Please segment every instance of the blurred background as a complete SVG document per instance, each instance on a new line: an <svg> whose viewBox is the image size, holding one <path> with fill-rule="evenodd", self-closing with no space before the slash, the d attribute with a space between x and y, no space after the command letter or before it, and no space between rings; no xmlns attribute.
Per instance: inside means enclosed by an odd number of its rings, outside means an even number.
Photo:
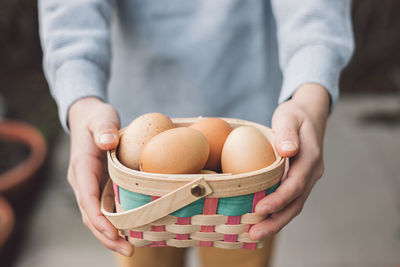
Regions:
<svg viewBox="0 0 400 267"><path fill-rule="evenodd" d="M400 266L400 131L400 9L400 0L354 0L353 5L353 21L356 44L355 53L350 63L343 73L341 81L341 98L329 122L325 147L326 173L314 190L302 213L279 234L274 252L273 266ZM41 167L18 185L0 190L0 266L84 266L91 263L100 266L112 266L113 260L112 255L102 247L82 224L73 194L65 179L68 160L68 139L62 131L58 120L56 106L50 95L43 75L41 63L42 55L38 37L37 2L28 0L1 0L0 5L0 117L23 121L33 125L44 137L48 148L45 160L36 164ZM0 175L27 158L30 150L16 142L0 140ZM188 260L196 267L193 252Z"/></svg>

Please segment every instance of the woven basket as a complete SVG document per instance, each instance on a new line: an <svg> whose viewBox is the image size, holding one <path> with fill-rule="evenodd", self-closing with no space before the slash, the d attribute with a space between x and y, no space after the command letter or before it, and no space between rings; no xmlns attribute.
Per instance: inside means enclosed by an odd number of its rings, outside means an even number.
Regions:
<svg viewBox="0 0 400 267"><path fill-rule="evenodd" d="M284 172L285 160L276 153L276 160L272 165L259 170L241 174L198 174L178 175L155 174L137 171L128 168L121 164L117 158L116 150L108 151L108 168L111 179L107 182L102 195L101 204L102 212L127 240L135 246L158 246L186 247L201 246L234 249L240 248L253 249L262 247L264 240L256 241L250 239L248 233L251 226L265 219L254 214L254 207L258 201L276 189ZM223 118L234 128L244 125L252 126L260 130L269 140L272 144L274 143L272 130L262 125L243 120ZM188 126L202 118L186 118L172 119L176 126ZM135 199L134 205L128 205L128 199Z"/></svg>

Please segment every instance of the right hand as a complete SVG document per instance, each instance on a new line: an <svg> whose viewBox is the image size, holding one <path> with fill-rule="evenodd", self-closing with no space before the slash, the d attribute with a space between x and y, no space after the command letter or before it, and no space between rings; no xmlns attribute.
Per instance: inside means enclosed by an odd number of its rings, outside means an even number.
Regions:
<svg viewBox="0 0 400 267"><path fill-rule="evenodd" d="M72 187L76 197L81 213L83 222L104 246L125 256L131 256L134 250L132 245L123 238L119 236L116 229L103 215L100 210L100 199L101 185L108 176L105 158L105 151L115 148L118 144L119 140L118 130L120 125L119 116L114 108L95 97L88 97L77 100L69 109L69 124L71 136L71 143L70 160L68 172L68 181Z"/></svg>

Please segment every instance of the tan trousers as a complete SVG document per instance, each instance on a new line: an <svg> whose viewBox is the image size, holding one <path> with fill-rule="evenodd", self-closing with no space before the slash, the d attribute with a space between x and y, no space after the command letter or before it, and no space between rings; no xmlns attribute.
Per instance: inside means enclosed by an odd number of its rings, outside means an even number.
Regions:
<svg viewBox="0 0 400 267"><path fill-rule="evenodd" d="M239 249L233 250L204 247L199 247L199 254L202 267L269 267L273 246L273 238L269 238L265 240L264 248L260 249L252 250ZM116 254L117 262L117 266L122 267L184 267L184 257L186 249L167 247L154 248L150 247L142 247L140 248L135 248L135 254L131 257L126 257Z"/></svg>

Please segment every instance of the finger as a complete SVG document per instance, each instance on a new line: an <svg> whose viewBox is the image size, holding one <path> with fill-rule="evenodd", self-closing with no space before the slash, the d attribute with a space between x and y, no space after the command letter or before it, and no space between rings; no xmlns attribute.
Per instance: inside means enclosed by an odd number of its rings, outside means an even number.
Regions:
<svg viewBox="0 0 400 267"><path fill-rule="evenodd" d="M96 177L96 174L91 173L87 168L78 168L79 172L74 173L77 179L75 179L76 185L76 194L78 202L81 207L91 223L95 229L111 240L117 239L118 235L117 231L113 225L105 218L101 212L100 207L100 194L99 181L101 177ZM91 162L92 165L100 164L100 162ZM79 164L86 165L86 161L83 161ZM94 168L100 168L100 166L91 166ZM101 173L98 175L101 176Z"/></svg>
<svg viewBox="0 0 400 267"><path fill-rule="evenodd" d="M96 145L99 148L103 150L109 150L114 148L118 145L119 141L118 128L119 123L115 121L105 120L107 121L101 121L95 122L91 125L89 130L91 131Z"/></svg>
<svg viewBox="0 0 400 267"><path fill-rule="evenodd" d="M304 124L300 132L303 141L301 150L292 160L287 175L286 179L282 181L282 183L275 192L260 200L255 209L256 214L265 215L277 212L285 208L286 206L303 193L313 173L314 169L318 169L318 160L320 156L316 151L317 147L313 132L312 132L308 125Z"/></svg>
<svg viewBox="0 0 400 267"><path fill-rule="evenodd" d="M316 180L311 180L307 186L303 194L291 203L286 208L279 212L273 214L265 220L255 225L250 229L249 234L250 238L254 240L258 240L267 236L271 236L277 233L302 211L304 204L316 182Z"/></svg>
<svg viewBox="0 0 400 267"><path fill-rule="evenodd" d="M292 157L298 152L299 148L299 130L301 126L301 121L293 115L286 113L278 111L274 116L272 122L272 128L275 134L275 147L279 155L283 157Z"/></svg>
<svg viewBox="0 0 400 267"><path fill-rule="evenodd" d="M271 236L277 233L295 217L300 213L303 207L306 198L301 197L292 202L292 203L283 210L277 213L272 214L269 218L253 226L249 231L249 235L252 240L258 240L267 236Z"/></svg>
<svg viewBox="0 0 400 267"><path fill-rule="evenodd" d="M279 211L283 209L290 203L297 198L303 193L305 188L307 184L307 179L308 175L297 171L296 165L302 164L297 161L290 167L286 179L282 183L277 189L276 191L270 194L258 202L255 208L255 213L262 216L274 213Z"/></svg>
<svg viewBox="0 0 400 267"><path fill-rule="evenodd" d="M90 193L88 194L84 194L81 203L83 208L87 214L89 220L95 229L100 232L110 240L114 240L118 238L118 233L114 226L104 217L100 210L99 195L97 194Z"/></svg>
<svg viewBox="0 0 400 267"><path fill-rule="evenodd" d="M104 246L125 256L130 256L133 254L134 250L133 246L127 241L123 238L119 236L116 240L111 240L107 238L105 238L103 234L98 231L91 223L84 211L81 208L82 216L84 223L95 236Z"/></svg>
<svg viewBox="0 0 400 267"><path fill-rule="evenodd" d="M119 117L117 111L110 105L103 102L95 97L87 97L80 99L70 106L68 117L71 133L72 143L79 143L83 140L88 141L84 138L85 130L91 139L92 137L97 147L103 150L107 150L115 148L117 146L119 141L118 130L120 123ZM75 148L75 145L71 146Z"/></svg>
<svg viewBox="0 0 400 267"><path fill-rule="evenodd" d="M115 148L118 144L119 140L119 136L118 131L120 124L120 122L118 114L112 106L107 104L103 104L96 107L95 112L95 116L93 117L88 125L89 130L91 133L98 148L105 150L109 150Z"/></svg>

